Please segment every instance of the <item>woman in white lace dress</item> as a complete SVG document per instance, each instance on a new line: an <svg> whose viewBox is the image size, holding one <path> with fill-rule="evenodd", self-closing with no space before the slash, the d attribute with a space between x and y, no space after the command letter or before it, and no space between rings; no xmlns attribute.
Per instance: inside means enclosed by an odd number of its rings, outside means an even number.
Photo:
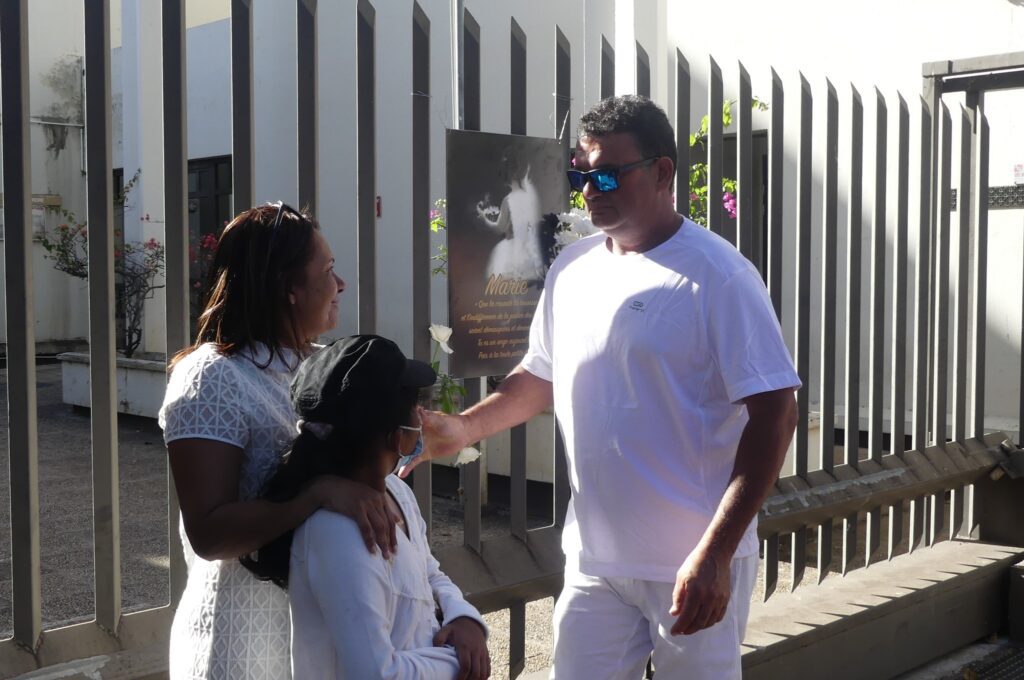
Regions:
<svg viewBox="0 0 1024 680"><path fill-rule="evenodd" d="M332 475L316 478L299 497L282 504L256 498L296 431L296 418L287 389L299 362L312 351L312 341L337 324L338 296L345 284L333 271L334 259L314 220L280 203L245 210L226 227L220 239L208 283L209 299L200 318L196 343L174 357L160 418L182 514L182 540L189 570L187 586L175 614L170 641L170 676L172 680L285 679L290 678L290 623L287 597L277 586L256 580L237 560L296 526L322 507L354 518L369 549L389 554L395 547L394 522L382 492Z"/></svg>

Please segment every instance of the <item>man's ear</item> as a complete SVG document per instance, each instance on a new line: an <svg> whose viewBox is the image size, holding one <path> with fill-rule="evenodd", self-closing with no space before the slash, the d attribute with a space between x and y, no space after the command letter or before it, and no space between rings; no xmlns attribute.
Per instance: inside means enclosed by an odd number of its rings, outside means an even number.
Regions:
<svg viewBox="0 0 1024 680"><path fill-rule="evenodd" d="M672 160L666 156L662 156L656 161L656 165L658 173L657 178L657 188L660 190L666 190L671 191L675 170L675 166Z"/></svg>
<svg viewBox="0 0 1024 680"><path fill-rule="evenodd" d="M296 297L293 291L289 291L288 296L289 303L292 305L296 305Z"/></svg>

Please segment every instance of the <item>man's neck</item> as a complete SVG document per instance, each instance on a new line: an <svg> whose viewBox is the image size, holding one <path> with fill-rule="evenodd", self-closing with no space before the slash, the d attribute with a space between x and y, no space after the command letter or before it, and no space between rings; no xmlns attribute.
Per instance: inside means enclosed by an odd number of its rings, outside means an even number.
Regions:
<svg viewBox="0 0 1024 680"><path fill-rule="evenodd" d="M618 255L646 252L660 245L670 239L680 227L683 216L672 210L664 213L651 222L636 226L621 233L609 234L609 245L612 253Z"/></svg>

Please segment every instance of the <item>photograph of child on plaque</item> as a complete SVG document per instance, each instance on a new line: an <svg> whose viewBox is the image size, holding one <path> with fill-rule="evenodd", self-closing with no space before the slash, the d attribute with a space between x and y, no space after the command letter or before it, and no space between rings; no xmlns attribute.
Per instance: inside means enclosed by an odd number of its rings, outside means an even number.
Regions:
<svg viewBox="0 0 1024 680"><path fill-rule="evenodd" d="M565 177L565 147L558 140L451 130L447 139L447 202L449 299L453 347L467 349L451 356L453 375L464 377L505 374L525 353L529 324L550 262L558 214L567 210L568 189Z"/></svg>

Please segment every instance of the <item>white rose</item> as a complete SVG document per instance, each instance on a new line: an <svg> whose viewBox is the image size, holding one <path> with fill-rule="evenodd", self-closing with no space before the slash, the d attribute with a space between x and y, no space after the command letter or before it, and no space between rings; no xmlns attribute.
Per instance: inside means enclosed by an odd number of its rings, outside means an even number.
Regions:
<svg viewBox="0 0 1024 680"><path fill-rule="evenodd" d="M430 324L429 331L432 338L446 354L453 354L453 349L448 345L448 341L453 333L451 328L441 324Z"/></svg>

